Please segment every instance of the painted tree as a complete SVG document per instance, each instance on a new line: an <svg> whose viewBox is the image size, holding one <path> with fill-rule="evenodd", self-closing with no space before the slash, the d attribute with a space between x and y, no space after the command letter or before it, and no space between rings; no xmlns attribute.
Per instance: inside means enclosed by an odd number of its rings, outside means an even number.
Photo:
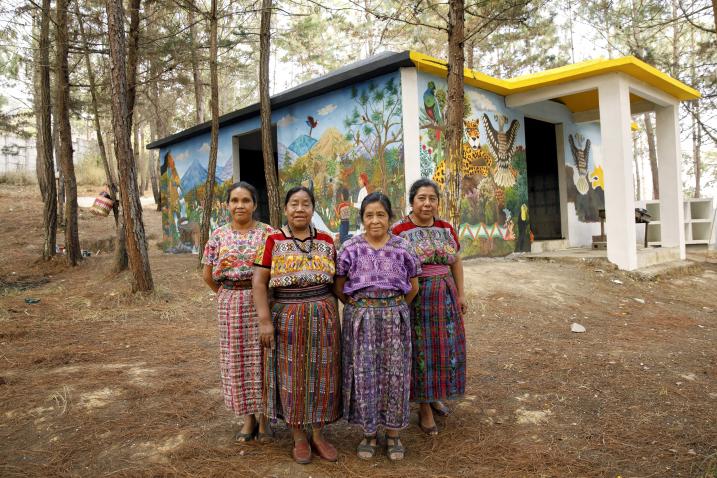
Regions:
<svg viewBox="0 0 717 478"><path fill-rule="evenodd" d="M131 132L131 115L129 105L129 91L125 58L126 51L124 29L124 14L121 0L106 0L108 32L108 41L110 49L111 72L110 79L112 94L112 122L115 140L114 147L118 165L120 196L125 227L125 235L129 264L134 280L133 291L151 291L154 286L148 257L146 236L142 219L142 208L139 198L135 163L134 163L130 136Z"/></svg>
<svg viewBox="0 0 717 478"><path fill-rule="evenodd" d="M390 78L382 85L371 81L365 88L359 89L353 86L349 95L354 102L354 107L350 115L344 118L344 125L346 132L346 139L361 145L370 160L377 165L380 178L380 187L383 192L387 192L389 179L387 172L386 152L389 147L402 141L401 104L400 88L394 78Z"/></svg>

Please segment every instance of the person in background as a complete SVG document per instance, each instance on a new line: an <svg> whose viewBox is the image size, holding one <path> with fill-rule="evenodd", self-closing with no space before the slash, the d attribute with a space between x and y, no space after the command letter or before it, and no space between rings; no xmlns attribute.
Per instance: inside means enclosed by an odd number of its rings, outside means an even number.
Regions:
<svg viewBox="0 0 717 478"><path fill-rule="evenodd" d="M464 294L463 267L459 253L460 243L451 224L436 217L441 194L436 183L427 179L418 179L410 188L409 195L412 211L392 227L393 233L408 240L414 248L422 263L422 272L419 278L419 293L411 308L412 332L412 367L411 400L419 403L419 428L428 435L439 434L432 412L444 417L451 412L442 401L459 397L464 394L466 374L466 348L463 316L467 307Z"/></svg>
<svg viewBox="0 0 717 478"><path fill-rule="evenodd" d="M311 462L312 451L327 461L337 461L337 451L322 434L323 426L341 418L341 359L340 326L336 299L331 290L335 272L335 251L332 237L325 232L316 230L310 222L316 205L312 191L304 186L297 186L286 192L284 212L288 222L279 231L267 237L265 244L257 256L253 282L254 298L260 321L260 338L265 350L265 369L266 407L269 418L284 420L292 431L294 442L292 454L297 463L304 464ZM311 435L307 440L306 427L311 427ZM269 288L273 293L273 303L269 302Z"/></svg>
<svg viewBox="0 0 717 478"><path fill-rule="evenodd" d="M410 304L418 292L418 275L421 270L420 262L409 242L390 233L390 221L393 217L390 199L379 191L366 196L361 205L360 214L365 232L348 240L342 247L337 259L337 274L334 287L337 295L344 305L342 344L343 354L343 383L344 415L349 422L362 426L364 437L356 449L360 458L369 459L374 456L377 446L377 430L380 425L386 429L387 456L392 460L403 460L405 450L399 436L400 430L408 426L410 413L411 349Z"/></svg>
<svg viewBox="0 0 717 478"><path fill-rule="evenodd" d="M262 441L271 441L272 435L262 414L263 409L262 392L262 352L259 337L259 322L252 295L251 282L254 261L258 250L274 230L269 226L253 219L257 205L257 192L253 186L245 182L237 182L228 189L226 201L231 215L231 221L214 231L206 244L202 260L204 281L217 295L217 312L219 331L221 381L225 404L238 416L243 416L244 424L236 436L237 441L248 441L258 438Z"/></svg>

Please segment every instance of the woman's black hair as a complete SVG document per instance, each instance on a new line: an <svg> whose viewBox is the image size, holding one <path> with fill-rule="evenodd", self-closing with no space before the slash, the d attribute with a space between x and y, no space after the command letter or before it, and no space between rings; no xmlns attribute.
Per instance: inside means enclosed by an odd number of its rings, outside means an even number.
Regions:
<svg viewBox="0 0 717 478"><path fill-rule="evenodd" d="M365 197L362 201L360 208L360 216L362 221L363 219L364 213L367 206L370 204L377 202L381 204L387 213L389 217L389 219L393 219L393 215L391 203L389 198L384 194L380 192L372 192Z"/></svg>
<svg viewBox="0 0 717 478"><path fill-rule="evenodd" d="M414 199L417 194L419 189L423 187L432 187L438 197L440 202L440 189L438 185L433 181L426 178L422 178L415 181L411 186L409 192L409 203L412 204Z"/></svg>
<svg viewBox="0 0 717 478"><path fill-rule="evenodd" d="M228 204L230 201L232 191L239 188L247 190L250 194L253 202L256 206L258 204L257 199L258 194L256 188L248 182L243 181L239 181L231 185L227 191L226 196L226 203Z"/></svg>
<svg viewBox="0 0 717 478"><path fill-rule="evenodd" d="M301 185L300 186L296 186L288 190L285 197L284 206L287 206L292 196L297 193L302 191L307 193L310 199L313 209L315 209L315 198L312 190L305 186Z"/></svg>

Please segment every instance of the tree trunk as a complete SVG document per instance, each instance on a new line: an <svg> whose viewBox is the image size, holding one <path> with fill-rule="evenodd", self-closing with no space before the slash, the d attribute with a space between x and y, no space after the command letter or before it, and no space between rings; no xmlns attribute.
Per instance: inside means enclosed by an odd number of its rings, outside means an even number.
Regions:
<svg viewBox="0 0 717 478"><path fill-rule="evenodd" d="M692 120L692 132L693 162L694 179L695 183L694 196L696 198L701 198L701 178L702 174L701 153L701 129L699 120L700 118L699 100L695 100L693 103Z"/></svg>
<svg viewBox="0 0 717 478"><path fill-rule="evenodd" d="M211 212L214 200L214 192L218 144L219 118L219 107L218 102L219 98L218 85L217 60L217 0L211 0L210 23L210 71L211 93L211 127L208 171L203 204L203 210L200 233L199 254L199 267L201 267L201 263L204 247L208 239L211 220Z"/></svg>
<svg viewBox="0 0 717 478"><path fill-rule="evenodd" d="M260 58L259 79L260 101L261 136L263 158L269 205L271 225L276 228L280 227L281 215L277 174L273 151L270 96L269 87L270 33L270 29L272 10L272 0L262 0L262 6L260 28Z"/></svg>
<svg viewBox="0 0 717 478"><path fill-rule="evenodd" d="M156 59L150 59L150 64L149 68L151 81L148 86L149 90L148 96L152 107L153 113L150 120L150 127L154 127L153 140L166 136L166 131L165 124L162 118L162 114L160 106L160 100L159 85L161 73L161 69ZM159 170L161 163L161 159L158 152L153 164L154 172L156 179L156 189L154 193L157 211L162 211L161 184L161 175Z"/></svg>
<svg viewBox="0 0 717 478"><path fill-rule="evenodd" d="M161 212L161 201L158 166L158 153L150 152L149 154L148 163L150 182L155 202L157 206L157 210ZM158 138L157 133L156 117L154 115L150 115L151 117L149 121L151 141L155 141Z"/></svg>
<svg viewBox="0 0 717 478"><path fill-rule="evenodd" d="M205 111L203 93L203 88L199 66L199 61L197 53L196 40L197 37L194 12L195 4L193 0L188 4L188 16L190 40L190 54L193 76L195 103L195 116L197 124L205 123Z"/></svg>
<svg viewBox="0 0 717 478"><path fill-rule="evenodd" d="M466 67L470 69L474 69L474 59L475 41L476 40L472 39L467 42L466 47Z"/></svg>
<svg viewBox="0 0 717 478"><path fill-rule="evenodd" d="M653 193L653 199L659 199L659 186L658 165L654 130L652 124L650 113L644 113L643 118L644 118L645 128L647 138L649 159L652 179Z"/></svg>
<svg viewBox="0 0 717 478"><path fill-rule="evenodd" d="M37 75L36 88L37 135L38 139L37 150L37 166L43 181L42 190L43 188L43 260L50 260L55 254L57 226L57 204L51 121L51 110L49 48L49 28L51 11L50 0L42 0L42 6L40 16L40 32L36 70Z"/></svg>
<svg viewBox="0 0 717 478"><path fill-rule="evenodd" d="M75 267L81 259L81 253L79 241L78 222L77 188L73 160L71 129L69 115L69 83L67 23L68 19L68 0L57 0L56 7L56 65L57 85L56 114L58 115L60 146L60 162L63 172L65 195L65 249L67 264Z"/></svg>
<svg viewBox="0 0 717 478"><path fill-rule="evenodd" d="M58 226L65 229L65 196L64 177L60 161L61 156L60 151L59 120L59 116L57 110L56 98L54 98L54 105L52 102L51 110L56 112L51 115L52 127L52 142L53 152L57 169L56 187L57 193L57 207L56 205ZM57 79L55 74L55 83L54 85L55 97L57 92Z"/></svg>
<svg viewBox="0 0 717 478"><path fill-rule="evenodd" d="M40 80L42 73L42 63L40 51L40 25L42 21L42 8L38 6L38 10L34 12L32 17L33 49L33 111L35 116L36 138L35 136L36 150L36 160L35 169L38 185L43 203L46 201L47 193L47 181L45 173L45 166L43 154L43 138L41 133L42 127L42 108L41 99L42 93Z"/></svg>
<svg viewBox="0 0 717 478"><path fill-rule="evenodd" d="M132 132L133 119L136 97L137 71L139 47L139 28L140 18L139 13L141 0L129 0L130 18L129 38L126 53L127 57L127 71L126 75L127 87L128 127L128 131Z"/></svg>
<svg viewBox="0 0 717 478"><path fill-rule="evenodd" d="M461 179L464 100L464 7L463 0L449 0L448 35L448 80L446 126L446 163L445 200L443 204L443 212L457 231L460 223L460 203Z"/></svg>
<svg viewBox="0 0 717 478"><path fill-rule="evenodd" d="M129 265L134 278L133 291L152 291L153 281L149 262L145 232L142 217L142 209L138 194L136 170L130 138L131 131L127 81L125 60L124 14L121 0L106 0L107 16L111 66L110 80L112 96L112 124L115 138L114 142L115 154L118 164L120 195L125 228L125 236Z"/></svg>

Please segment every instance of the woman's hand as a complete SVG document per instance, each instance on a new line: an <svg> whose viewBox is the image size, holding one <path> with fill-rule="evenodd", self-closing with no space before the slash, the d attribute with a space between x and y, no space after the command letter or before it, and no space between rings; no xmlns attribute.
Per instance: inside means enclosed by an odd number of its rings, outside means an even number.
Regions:
<svg viewBox="0 0 717 478"><path fill-rule="evenodd" d="M457 301L461 315L464 315L467 311L467 302L464 295L458 295L457 297Z"/></svg>
<svg viewBox="0 0 717 478"><path fill-rule="evenodd" d="M274 337L274 327L270 320L260 320L259 324L259 328L260 340L262 346L266 348L273 348L275 340Z"/></svg>

